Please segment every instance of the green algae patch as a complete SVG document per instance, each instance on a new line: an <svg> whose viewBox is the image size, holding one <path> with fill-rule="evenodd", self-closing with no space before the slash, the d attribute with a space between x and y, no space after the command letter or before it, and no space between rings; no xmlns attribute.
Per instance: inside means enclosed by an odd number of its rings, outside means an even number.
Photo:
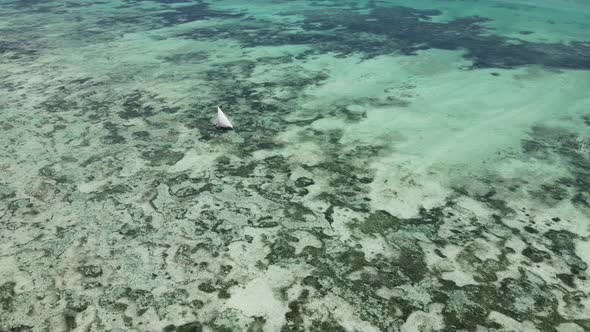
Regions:
<svg viewBox="0 0 590 332"><path fill-rule="evenodd" d="M14 288L17 284L14 282L6 282L0 286L0 302L1 306L4 311L8 312L13 310L13 304L15 297L15 293Z"/></svg>
<svg viewBox="0 0 590 332"><path fill-rule="evenodd" d="M588 46L584 27L587 8L571 1L557 9L546 0L536 6L479 2L425 1L397 6L387 2L271 1L110 1L75 3L29 0L3 2L1 31L0 124L3 151L0 155L0 330L327 331L372 331L539 330L590 329L587 290L589 286L587 244L590 207L588 137ZM237 128L225 132L215 128L215 106L221 106Z"/></svg>
<svg viewBox="0 0 590 332"><path fill-rule="evenodd" d="M399 223L401 222L400 219L393 216L386 211L381 210L373 213L363 222L357 226L360 231L367 234L382 234L391 229L397 229L400 227Z"/></svg>
<svg viewBox="0 0 590 332"><path fill-rule="evenodd" d="M160 148L147 150L142 152L141 156L144 160L148 161L149 165L153 167L164 166L171 166L175 164L179 161L184 157L184 153L171 150L169 147L162 147Z"/></svg>

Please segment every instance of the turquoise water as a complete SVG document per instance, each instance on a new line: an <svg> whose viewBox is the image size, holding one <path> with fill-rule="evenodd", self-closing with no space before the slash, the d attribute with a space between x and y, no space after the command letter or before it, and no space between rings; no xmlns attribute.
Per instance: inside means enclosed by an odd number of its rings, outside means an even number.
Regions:
<svg viewBox="0 0 590 332"><path fill-rule="evenodd" d="M590 18L590 3L581 0L499 1L280 1L0 0L0 331L590 331ZM234 125L233 132L215 128L216 105L220 105Z"/></svg>

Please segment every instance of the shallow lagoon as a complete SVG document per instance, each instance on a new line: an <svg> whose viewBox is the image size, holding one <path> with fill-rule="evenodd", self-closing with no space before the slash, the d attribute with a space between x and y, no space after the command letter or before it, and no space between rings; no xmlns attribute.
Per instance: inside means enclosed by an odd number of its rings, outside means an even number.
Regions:
<svg viewBox="0 0 590 332"><path fill-rule="evenodd" d="M0 0L0 330L5 331L460 331L581 331L590 329L590 64L590 5L584 1L247 1L114 1ZM237 130L226 132L214 128L215 105L222 105Z"/></svg>

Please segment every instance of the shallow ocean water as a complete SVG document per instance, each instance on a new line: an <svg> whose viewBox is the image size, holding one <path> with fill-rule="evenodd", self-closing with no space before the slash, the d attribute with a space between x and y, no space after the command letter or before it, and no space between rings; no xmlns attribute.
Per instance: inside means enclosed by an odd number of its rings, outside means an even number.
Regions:
<svg viewBox="0 0 590 332"><path fill-rule="evenodd" d="M390 1L83 0L0 0L0 331L590 331L590 10L585 0ZM221 105L234 124L234 132L215 129L216 105Z"/></svg>

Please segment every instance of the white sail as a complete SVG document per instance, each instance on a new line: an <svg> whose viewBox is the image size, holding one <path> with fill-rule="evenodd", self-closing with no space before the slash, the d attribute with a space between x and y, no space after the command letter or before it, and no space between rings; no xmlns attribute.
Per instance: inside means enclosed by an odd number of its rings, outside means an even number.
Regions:
<svg viewBox="0 0 590 332"><path fill-rule="evenodd" d="M218 109L217 116L217 123L218 127L222 128L233 129L233 126L229 120L225 115L219 106L217 106L217 111Z"/></svg>

